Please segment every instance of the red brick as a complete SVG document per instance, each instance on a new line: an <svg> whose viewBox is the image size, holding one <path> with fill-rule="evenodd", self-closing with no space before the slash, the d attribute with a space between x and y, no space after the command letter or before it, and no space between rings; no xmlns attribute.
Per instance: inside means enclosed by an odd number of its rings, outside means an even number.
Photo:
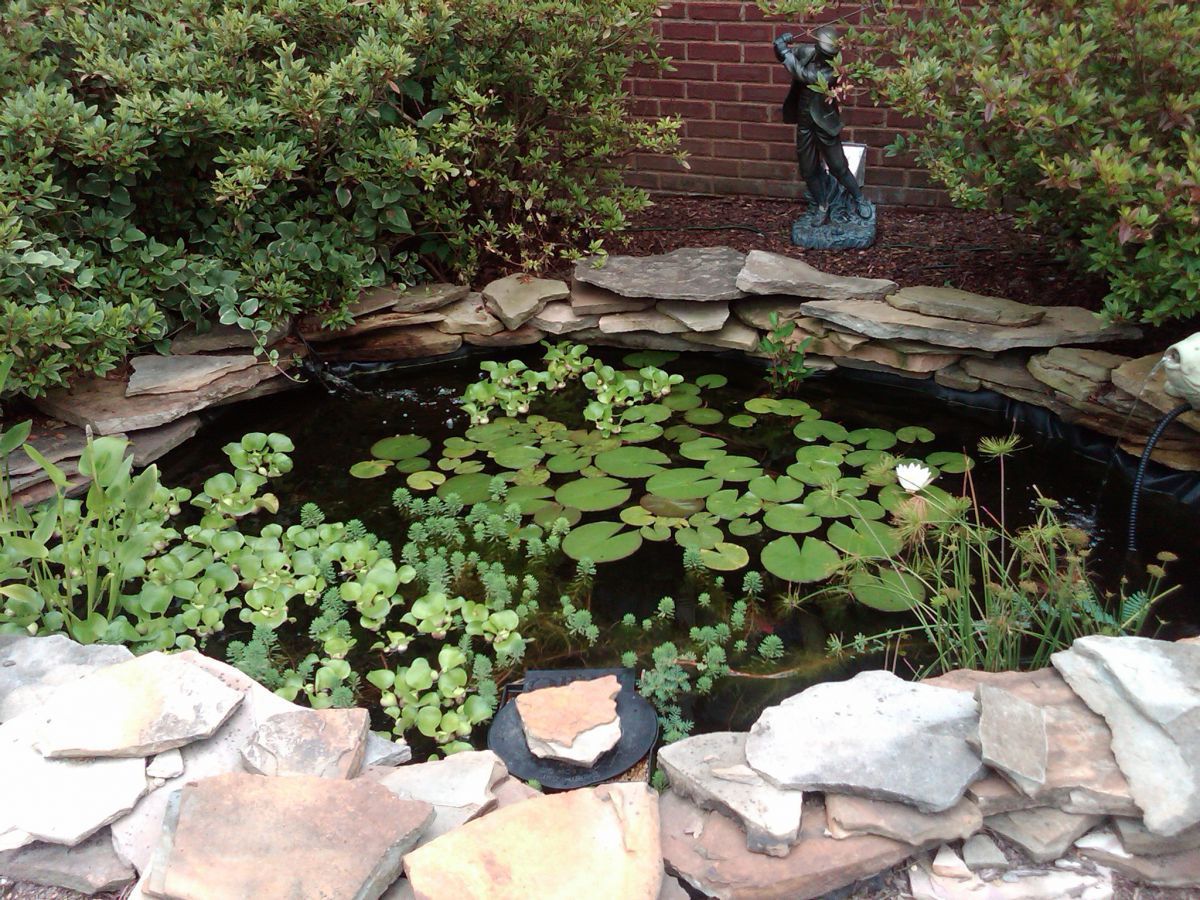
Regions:
<svg viewBox="0 0 1200 900"><path fill-rule="evenodd" d="M632 166L641 171L677 171L680 167L679 163L672 157L654 154L635 154L632 158Z"/></svg>
<svg viewBox="0 0 1200 900"><path fill-rule="evenodd" d="M917 117L905 116L894 110L887 110L887 127L899 130L921 130L926 124L924 120Z"/></svg>
<svg viewBox="0 0 1200 900"><path fill-rule="evenodd" d="M747 62L763 63L782 67L777 59L772 45L769 41L761 42L746 43L743 47L743 58Z"/></svg>
<svg viewBox="0 0 1200 900"><path fill-rule="evenodd" d="M683 130L686 135L692 137L703 137L721 139L738 139L741 124L734 122L708 121L685 121Z"/></svg>
<svg viewBox="0 0 1200 900"><path fill-rule="evenodd" d="M794 163L796 159L796 153L794 141L783 141L763 142L762 144L766 149L768 159L790 161Z"/></svg>
<svg viewBox="0 0 1200 900"><path fill-rule="evenodd" d="M714 140L712 150L713 154L718 157L749 160L764 160L768 158L767 147L760 143L744 141Z"/></svg>
<svg viewBox="0 0 1200 900"><path fill-rule="evenodd" d="M886 119L886 111L878 108L850 107L842 107L843 120L849 125L858 127L871 126L884 126Z"/></svg>
<svg viewBox="0 0 1200 900"><path fill-rule="evenodd" d="M739 163L739 175L744 178L785 180L796 176L796 166L780 162L767 162L751 160L744 160Z"/></svg>
<svg viewBox="0 0 1200 900"><path fill-rule="evenodd" d="M647 99L636 99L631 102L630 107L632 114L636 116L650 117L659 115L659 104L657 100Z"/></svg>
<svg viewBox="0 0 1200 900"><path fill-rule="evenodd" d="M767 103L777 107L781 107L787 93L786 89L774 84L741 84L741 101Z"/></svg>
<svg viewBox="0 0 1200 900"><path fill-rule="evenodd" d="M714 117L719 120L727 120L765 123L770 120L770 107L761 104L741 103L736 104L724 103L715 103Z"/></svg>
<svg viewBox="0 0 1200 900"><path fill-rule="evenodd" d="M714 194L712 177L681 173L662 174L659 178L661 190L670 192Z"/></svg>
<svg viewBox="0 0 1200 900"><path fill-rule="evenodd" d="M701 20L730 21L740 21L742 17L743 4L739 2L688 2L688 14L690 18Z"/></svg>
<svg viewBox="0 0 1200 900"><path fill-rule="evenodd" d="M713 103L706 101L663 99L659 105L661 115L675 115L685 119L694 120L698 119L705 120L713 118Z"/></svg>
<svg viewBox="0 0 1200 900"><path fill-rule="evenodd" d="M742 45L734 42L719 43L699 42L688 43L687 50L687 56L689 60L712 60L724 62L740 62L742 58Z"/></svg>
<svg viewBox="0 0 1200 900"><path fill-rule="evenodd" d="M686 56L687 41L660 41L657 49L661 55L675 59L683 60Z"/></svg>
<svg viewBox="0 0 1200 900"><path fill-rule="evenodd" d="M710 63L686 62L674 62L672 71L663 73L662 77L676 80L699 81L714 81L714 65Z"/></svg>
<svg viewBox="0 0 1200 900"><path fill-rule="evenodd" d="M790 73L781 65L777 64L768 68L764 66L764 69L768 69L770 81L775 84L782 85L790 85L793 79ZM765 79L753 79L756 80L761 80L765 82Z"/></svg>
<svg viewBox="0 0 1200 900"><path fill-rule="evenodd" d="M868 167L866 178L867 183L876 186L892 186L901 187L905 186L908 174L906 170L893 169L886 167L880 167L872 168Z"/></svg>
<svg viewBox="0 0 1200 900"><path fill-rule="evenodd" d="M690 21L671 21L663 22L661 29L661 34L664 39L671 40L694 41L715 41L717 36L716 25L711 23L696 22Z"/></svg>
<svg viewBox="0 0 1200 900"><path fill-rule="evenodd" d="M748 43L763 42L769 43L774 39L776 29L771 25L763 23L723 23L719 24L717 29L718 39L724 41L728 40Z"/></svg>
<svg viewBox="0 0 1200 900"><path fill-rule="evenodd" d="M663 98L683 98L685 94L685 83L660 79L635 79L632 88L633 95L640 97Z"/></svg>
<svg viewBox="0 0 1200 900"><path fill-rule="evenodd" d="M742 140L773 142L786 142L790 144L793 139L793 126L784 124L741 123L739 133Z"/></svg>
<svg viewBox="0 0 1200 900"><path fill-rule="evenodd" d="M636 169L626 173L625 178L625 182L634 187L640 187L652 191L656 191L660 189L660 181L657 173L642 171Z"/></svg>
<svg viewBox="0 0 1200 900"><path fill-rule="evenodd" d="M709 157L714 155L713 150L713 142L709 139L684 137L686 138L681 139L680 145L681 149L692 156L698 156Z"/></svg>
<svg viewBox="0 0 1200 900"><path fill-rule="evenodd" d="M730 159L695 157L688 160L692 172L696 174L709 175L738 176L740 161Z"/></svg>
<svg viewBox="0 0 1200 900"><path fill-rule="evenodd" d="M658 11L661 18L668 19L682 19L687 17L687 6L685 2L674 2L666 6L660 7Z"/></svg>
<svg viewBox="0 0 1200 900"><path fill-rule="evenodd" d="M770 68L764 65L744 64L719 64L717 68L717 78L722 81L761 83L769 76Z"/></svg>
<svg viewBox="0 0 1200 900"><path fill-rule="evenodd" d="M687 99L700 99L726 101L735 101L739 99L739 86L735 84L727 84L716 82L686 82Z"/></svg>

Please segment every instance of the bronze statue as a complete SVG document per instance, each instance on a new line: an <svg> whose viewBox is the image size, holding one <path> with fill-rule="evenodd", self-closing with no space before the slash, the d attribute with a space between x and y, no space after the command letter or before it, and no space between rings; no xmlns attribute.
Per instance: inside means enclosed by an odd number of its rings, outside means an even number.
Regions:
<svg viewBox="0 0 1200 900"><path fill-rule="evenodd" d="M813 44L793 44L794 36L790 33L779 36L774 42L776 56L792 75L793 82L783 105L783 120L796 126L796 149L801 178L806 182L810 198L809 207L793 228L793 241L798 245L817 248L865 247L874 241L875 206L863 197L860 185L850 170L840 136L843 126L837 102L831 94L814 88L824 84L829 90L836 86L837 76L830 62L838 54L838 34L833 26L822 26L813 31Z"/></svg>

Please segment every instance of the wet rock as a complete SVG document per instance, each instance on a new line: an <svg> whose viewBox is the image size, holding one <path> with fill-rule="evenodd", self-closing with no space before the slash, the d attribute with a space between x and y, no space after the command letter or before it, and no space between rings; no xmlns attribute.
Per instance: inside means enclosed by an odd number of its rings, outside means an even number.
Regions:
<svg viewBox="0 0 1200 900"><path fill-rule="evenodd" d="M765 711L751 729L746 748L748 764L781 787L830 791L908 803L925 812L940 812L957 804L967 786L984 772L979 756L964 739L977 728L978 716L975 700L961 692L906 682L886 671L863 672L846 682L818 684Z"/></svg>
<svg viewBox="0 0 1200 900"><path fill-rule="evenodd" d="M616 698L620 691L620 684L615 676L609 675L601 678L574 681L562 686L544 688L519 694L515 702L527 744L531 752L539 758L557 760L578 766L589 767L602 755L616 745L622 734L616 708Z"/></svg>
<svg viewBox="0 0 1200 900"><path fill-rule="evenodd" d="M1138 856L1129 852L1111 831L1104 829L1080 838L1075 845L1081 855L1100 864L1111 868L1136 881L1161 887L1190 888L1200 887L1200 848L1167 854Z"/></svg>
<svg viewBox="0 0 1200 900"><path fill-rule="evenodd" d="M396 766L412 761L412 752L407 742L402 739L394 741L371 732L367 736L363 763L363 767L372 766Z"/></svg>
<svg viewBox="0 0 1200 900"><path fill-rule="evenodd" d="M400 292L392 291L393 300L390 307L397 312L413 314L439 310L466 297L469 291L467 286L442 283L431 283L408 288Z"/></svg>
<svg viewBox="0 0 1200 900"><path fill-rule="evenodd" d="M1104 324L1093 312L1077 307L1049 307L1042 321L1035 325L1019 327L982 324L945 319L897 309L889 304L857 299L807 301L800 307L804 313L872 338L885 340L898 339L920 340L949 348L971 348L996 352L1022 348L1050 347L1065 344L1084 344L1139 337L1141 331L1133 326Z"/></svg>
<svg viewBox="0 0 1200 900"><path fill-rule="evenodd" d="M962 849L963 859L967 867L973 871L988 870L1005 870L1009 868L1010 864L1005 854L993 839L985 834L975 834L965 841Z"/></svg>
<svg viewBox="0 0 1200 900"><path fill-rule="evenodd" d="M145 757L210 736L227 720L241 700L242 694L178 657L156 652L101 669L61 687L35 715L40 723L34 743L38 750L49 758L116 757Z"/></svg>
<svg viewBox="0 0 1200 900"><path fill-rule="evenodd" d="M468 334L464 335L465 341L472 346L489 347L511 347L526 346L537 343L547 337L544 332L527 323L513 330L501 331L491 335Z"/></svg>
<svg viewBox="0 0 1200 900"><path fill-rule="evenodd" d="M1170 837L1165 837L1149 831L1140 819L1125 817L1114 817L1113 824L1123 847L1128 853L1149 856L1177 853L1193 850L1200 850L1200 826L1194 826Z"/></svg>
<svg viewBox="0 0 1200 900"><path fill-rule="evenodd" d="M573 311L579 316L598 316L616 313L639 311L649 309L655 304L651 299L625 297L614 292L574 279L571 286L570 303Z"/></svg>
<svg viewBox="0 0 1200 900"><path fill-rule="evenodd" d="M675 319L689 330L695 332L710 332L720 330L726 323L730 314L729 303L717 301L701 303L677 300L663 300L656 304L657 311Z"/></svg>
<svg viewBox="0 0 1200 900"><path fill-rule="evenodd" d="M841 365L852 367L855 362L873 363L903 373L921 375L939 371L957 363L961 356L955 354L905 351L892 346L887 342L867 341L845 349L838 346L841 341L824 339L813 344L812 348L815 352L833 358Z"/></svg>
<svg viewBox="0 0 1200 900"><path fill-rule="evenodd" d="M0 724L25 711L41 707L58 687L104 667L132 659L133 655L126 647L114 645L82 645L62 635L35 637L0 635Z"/></svg>
<svg viewBox="0 0 1200 900"><path fill-rule="evenodd" d="M334 344L323 350L322 358L333 361L388 361L406 359L420 359L445 355L457 351L462 345L461 335L443 333L437 327L422 325L371 333L362 337Z"/></svg>
<svg viewBox="0 0 1200 900"><path fill-rule="evenodd" d="M1036 862L1051 862L1063 854L1075 840L1102 821L1103 815L1079 815L1062 812L1054 808L1046 807L1010 812L988 817L984 824L992 831L1005 837L1023 849Z"/></svg>
<svg viewBox="0 0 1200 900"><path fill-rule="evenodd" d="M929 316L984 324L1022 327L1036 324L1044 318L1047 309L1002 298L977 294L951 287L931 286L913 286L900 289L886 298L888 304L896 308Z"/></svg>
<svg viewBox="0 0 1200 900"><path fill-rule="evenodd" d="M495 789L508 774L503 762L492 751L469 751L451 755L445 759L391 769L387 771L375 770L372 777L399 797L429 802L434 807L435 817L423 834L423 841L428 842L458 827L493 808L496 804Z"/></svg>
<svg viewBox="0 0 1200 900"><path fill-rule="evenodd" d="M1033 356L1028 363L1029 372L1041 382L1078 402L1086 402L1103 386L1109 384L1112 370L1128 361L1127 357L1092 349L1056 347L1046 353Z"/></svg>
<svg viewBox="0 0 1200 900"><path fill-rule="evenodd" d="M1114 893L1111 877L1107 873L1093 874L1059 871L1023 872L1004 879L984 880L974 875L966 879L940 876L918 865L909 868L910 889L913 900L1067 900L1072 897L1081 900L1112 900Z"/></svg>
<svg viewBox="0 0 1200 900"><path fill-rule="evenodd" d="M716 811L705 812L672 790L661 796L659 806L662 829L662 853L667 870L706 895L727 900L751 900L755 898L787 898L793 900L815 898L890 868L914 853L916 849L878 836L861 836L838 841L825 835L825 810L817 798L806 798L799 841L784 858L749 852L746 837L735 821Z"/></svg>
<svg viewBox="0 0 1200 900"><path fill-rule="evenodd" d="M978 690L977 697L980 707L979 744L983 761L992 768L1001 772L1025 793L1033 795L1043 788L1046 780L1046 766L1048 749L1046 727L1042 708L1000 688L983 683Z"/></svg>
<svg viewBox="0 0 1200 900"><path fill-rule="evenodd" d="M1141 638L1093 636L1077 639L1070 650L1055 653L1051 660L1070 686L1090 708L1104 717L1112 732L1112 750L1123 773L1128 779L1134 800L1143 811L1147 829L1168 837L1200 823L1200 646Z"/></svg>
<svg viewBox="0 0 1200 900"><path fill-rule="evenodd" d="M609 897L624 900L656 900L664 877L659 839L659 816L654 793L640 783L620 783L535 798L506 808L469 823L407 854L404 870L418 900L527 900L532 897Z"/></svg>
<svg viewBox="0 0 1200 900"><path fill-rule="evenodd" d="M695 352L704 349L683 339L685 336L662 335L652 332L640 331L615 334L607 334L597 329L585 329L572 334L572 339L582 343L641 349L665 350L679 352Z"/></svg>
<svg viewBox="0 0 1200 900"><path fill-rule="evenodd" d="M1166 392L1165 372L1161 369L1151 375L1152 370L1162 360L1162 352L1130 360L1113 370L1110 376L1113 383L1132 397L1137 398L1162 413L1169 412L1179 406L1182 401ZM1194 431L1200 432L1200 411L1191 411L1181 415L1175 421L1187 426Z"/></svg>
<svg viewBox="0 0 1200 900"><path fill-rule="evenodd" d="M325 329L318 319L302 321L301 336L311 343L322 343L351 340L374 332L417 325L439 323L443 318L441 311L435 310L430 312L412 313L386 312L368 316L354 321L347 327L338 329Z"/></svg>
<svg viewBox="0 0 1200 900"><path fill-rule="evenodd" d="M724 349L731 349L745 351L757 350L759 346L760 335L756 330L736 320L729 320L723 327L715 331L689 333L682 335L686 341L696 344Z"/></svg>
<svg viewBox="0 0 1200 900"><path fill-rule="evenodd" d="M119 889L133 882L137 876L134 870L119 859L113 849L110 832L105 829L73 847L39 842L29 844L19 849L0 853L0 874L16 880L42 885L61 887L87 895Z"/></svg>
<svg viewBox="0 0 1200 900"><path fill-rule="evenodd" d="M688 327L678 320L654 309L641 311L609 314L600 318L598 328L605 334L618 334L637 331L648 331L660 334L682 334L689 331Z"/></svg>
<svg viewBox="0 0 1200 900"><path fill-rule="evenodd" d="M936 813L924 813L906 804L829 793L824 797L829 830L833 837L840 839L858 834L873 834L917 846L926 846L970 837L983 827L983 818L977 806L966 797L947 810Z"/></svg>
<svg viewBox="0 0 1200 900"><path fill-rule="evenodd" d="M772 294L836 300L857 299L877 301L896 291L897 284L889 280L841 276L823 272L797 259L763 251L750 251L745 260L745 264L736 279L737 287L750 294Z"/></svg>
<svg viewBox="0 0 1200 900"><path fill-rule="evenodd" d="M484 303L482 295L478 293L472 293L442 310L443 319L438 326L439 330L449 334L465 334L490 335L504 330L504 323L490 313Z"/></svg>
<svg viewBox="0 0 1200 900"><path fill-rule="evenodd" d="M656 760L669 779L672 791L687 797L703 809L720 811L737 820L746 834L746 847L753 852L784 857L799 839L804 796L801 791L783 790L770 784L746 764L745 751L746 735L741 733L719 732L694 736L662 747Z"/></svg>
<svg viewBox="0 0 1200 900"><path fill-rule="evenodd" d="M934 376L935 382L941 386L957 390L972 392L979 390L982 385L981 379L967 374L958 363L939 370Z"/></svg>
<svg viewBox="0 0 1200 900"><path fill-rule="evenodd" d="M306 775L331 778L354 778L362 768L370 719L365 709L330 709L294 710L275 715L263 722L247 746L242 749L242 757L248 771L269 776Z"/></svg>
<svg viewBox="0 0 1200 900"><path fill-rule="evenodd" d="M263 381L280 375L275 367L265 364L258 364L222 376L195 391L176 394L145 394L133 397L125 397L125 383L99 378L84 379L75 382L69 390L55 390L36 400L35 405L46 414L81 427L90 426L95 434L105 435L151 428L165 424L212 405L225 398L243 394Z"/></svg>
<svg viewBox="0 0 1200 900"><path fill-rule="evenodd" d="M193 327L189 327L172 339L170 347L172 354L183 355L237 349L248 349L256 347L257 339L254 334L235 325L212 324L205 332L199 332ZM279 340L287 334L290 323L284 322L275 326L263 339L264 345L269 346Z"/></svg>
<svg viewBox="0 0 1200 900"><path fill-rule="evenodd" d="M598 268L593 259L581 259L575 264L574 277L576 281L600 287L625 297L706 302L736 299L745 295L735 283L746 255L729 247L682 248L665 254L641 257L609 255Z"/></svg>
<svg viewBox="0 0 1200 900"><path fill-rule="evenodd" d="M251 354L237 356L221 355L151 355L134 357L131 361L132 371L125 392L127 397L149 394L168 394L201 390L222 376L247 369L257 364L257 358Z"/></svg>
<svg viewBox="0 0 1200 900"><path fill-rule="evenodd" d="M520 272L491 282L481 291L488 309L502 321L506 329L515 330L541 311L549 302L568 298L571 294L566 283L556 280L531 277Z"/></svg>
<svg viewBox="0 0 1200 900"><path fill-rule="evenodd" d="M128 436L133 454L133 463L135 468L144 467L156 461L191 438L199 431L201 420L198 415L190 414L178 420L152 428L130 432ZM271 384L269 381L261 384Z"/></svg>
<svg viewBox="0 0 1200 900"><path fill-rule="evenodd" d="M539 313L530 320L529 324L550 334L563 335L586 328L599 327L600 315L579 314L569 301L556 301L547 304Z"/></svg>
<svg viewBox="0 0 1200 900"><path fill-rule="evenodd" d="M86 445L86 435L82 428L51 420L49 421L34 422L25 444L33 447L50 462L58 463L64 460L78 459ZM13 479L42 472L40 465L25 454L10 454L7 461L9 477ZM4 697L0 693L0 703Z"/></svg>
<svg viewBox="0 0 1200 900"><path fill-rule="evenodd" d="M328 900L377 897L400 875L403 855L415 844L434 813L428 803L400 799L379 785L363 780L344 780L303 776L271 778L241 773L229 773L186 785L173 802L145 890L152 896L184 899L225 897L319 897Z"/></svg>

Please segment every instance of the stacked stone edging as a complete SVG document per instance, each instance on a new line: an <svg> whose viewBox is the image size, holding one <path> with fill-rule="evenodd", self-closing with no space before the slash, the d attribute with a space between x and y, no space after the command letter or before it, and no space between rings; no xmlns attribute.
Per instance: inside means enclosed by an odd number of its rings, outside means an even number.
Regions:
<svg viewBox="0 0 1200 900"><path fill-rule="evenodd" d="M513 348L559 338L605 346L690 352L737 350L761 358L760 343L772 320L796 323L789 342L809 341L805 362L813 369L843 368L879 372L971 392L985 389L1050 410L1064 420L1120 439L1122 449L1139 455L1158 418L1179 402L1165 393L1162 372L1148 377L1159 355L1133 359L1084 346L1138 337L1138 328L1105 324L1082 308L1035 306L943 287L900 286L889 280L829 275L793 258L760 251L745 254L727 247L687 248L652 257L615 256L577 262L572 283L512 274L473 292L463 285L431 284L408 289L379 288L364 292L348 329L328 332L312 317L295 323L303 343L276 332L281 359L312 351L325 361L381 361L431 359L452 354L464 347ZM298 384L295 378L254 358L249 334L220 325L205 334L185 333L171 343L175 356L135 356L128 380L88 379L34 401L45 414L68 424L35 432L33 445L60 463L76 492L87 484L76 467L86 426L96 434L127 434L133 445L136 465L147 465L195 433L201 409L285 390ZM1184 415L1166 431L1152 458L1178 470L1200 471L1200 411ZM12 472L17 502L39 502L53 491L47 476L30 463L17 460Z"/></svg>

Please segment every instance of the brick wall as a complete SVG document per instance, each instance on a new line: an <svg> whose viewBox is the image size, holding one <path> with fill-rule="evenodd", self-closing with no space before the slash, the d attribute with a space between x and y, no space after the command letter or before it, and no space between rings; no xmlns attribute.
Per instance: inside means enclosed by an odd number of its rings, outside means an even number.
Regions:
<svg viewBox="0 0 1200 900"><path fill-rule="evenodd" d="M711 194L742 194L794 198L804 191L796 171L793 126L782 124L781 105L790 85L790 74L776 61L771 41L787 30L799 35L820 22L789 23L766 20L752 0L682 0L663 7L659 25L663 53L673 58L674 72L635 72L629 83L638 116L677 115L683 120L682 143L689 155L689 171L670 158L647 154L636 155L630 181L656 191ZM945 205L946 197L908 155L886 158L883 151L899 131L915 125L892 110L873 107L865 96L854 105L843 105L844 140L868 144L866 193L874 201L893 204Z"/></svg>

